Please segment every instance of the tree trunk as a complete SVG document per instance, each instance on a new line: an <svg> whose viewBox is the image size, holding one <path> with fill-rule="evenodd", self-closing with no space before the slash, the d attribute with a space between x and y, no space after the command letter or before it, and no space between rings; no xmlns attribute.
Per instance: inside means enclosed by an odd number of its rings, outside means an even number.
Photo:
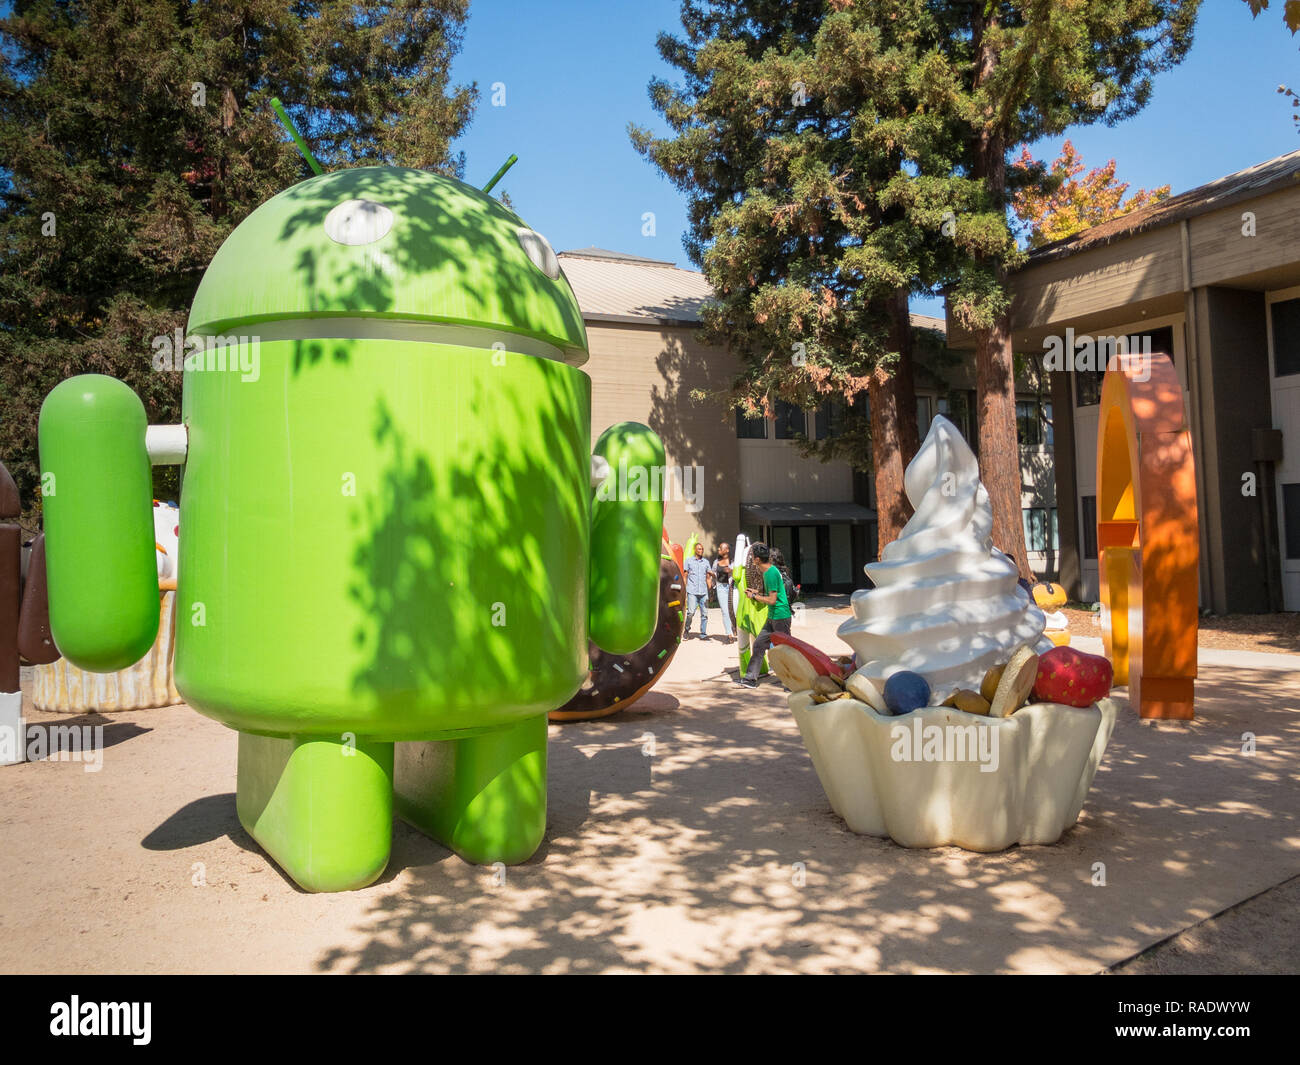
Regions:
<svg viewBox="0 0 1300 1065"><path fill-rule="evenodd" d="M977 406L980 474L993 506L993 543L1012 559L1023 577L1032 581L1035 577L1028 562L1021 507L1022 477L1016 427L1014 366L1008 320L1004 315L991 330L976 332Z"/></svg>
<svg viewBox="0 0 1300 1065"><path fill-rule="evenodd" d="M890 349L898 352L899 357L892 369L878 368L872 374L868 390L877 521L877 542L879 551L897 538L913 511L905 493L904 470L919 448L912 357L912 340L906 290L901 290L890 299Z"/></svg>
<svg viewBox="0 0 1300 1065"><path fill-rule="evenodd" d="M221 115L221 129L223 138L211 181L212 189L210 207L212 217L216 220L224 219L227 211L226 197L225 193L229 168L229 155L234 149L229 141L239 110L238 103L230 87L225 87L222 92Z"/></svg>
<svg viewBox="0 0 1300 1065"><path fill-rule="evenodd" d="M978 434L980 475L992 503L994 545L1011 557L1023 578L1033 581L1035 576L1028 562L1021 508L1022 479L1015 416L1015 383L1009 312L998 317L990 328L975 330ZM990 107L981 126L976 126L973 177L984 179L986 190L995 205L1006 206L1006 142L995 111ZM990 8L987 22L980 16L975 17L973 42L977 53L976 88L988 80L997 66L998 56L985 31L998 23L996 8ZM1005 283L1005 270L998 264L994 266L1000 285Z"/></svg>
<svg viewBox="0 0 1300 1065"><path fill-rule="evenodd" d="M913 511L904 491L904 465L902 458L895 380L886 369L878 368L872 374L868 388L871 440L877 520L877 547L879 553L898 536Z"/></svg>
<svg viewBox="0 0 1300 1065"><path fill-rule="evenodd" d="M904 468L911 462L919 448L919 429L917 419L917 407L914 382L913 342L907 289L900 289L891 297L890 312L891 319L889 340L890 350L900 353L894 371L894 393L898 415L898 432L902 463Z"/></svg>

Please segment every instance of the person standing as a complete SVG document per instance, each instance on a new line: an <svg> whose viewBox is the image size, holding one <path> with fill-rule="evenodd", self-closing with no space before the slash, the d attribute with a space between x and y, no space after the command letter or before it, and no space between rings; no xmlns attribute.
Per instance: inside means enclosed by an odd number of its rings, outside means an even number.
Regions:
<svg viewBox="0 0 1300 1065"><path fill-rule="evenodd" d="M747 588L747 594L752 600L769 606L768 620L760 631L752 649L748 670L740 680L741 685L750 688L757 687L758 669L772 642L772 635L777 632L789 635L792 613L787 597L783 578L778 568L772 564L770 549L764 544L756 544L750 553L757 562L762 578L763 592Z"/></svg>
<svg viewBox="0 0 1300 1065"><path fill-rule="evenodd" d="M708 597L710 585L713 578L712 565L704 556L704 545L698 542L694 546L694 554L686 560L685 571L688 606L683 635L683 640L689 635L691 625L697 606L701 614L700 636L707 638Z"/></svg>
<svg viewBox="0 0 1300 1065"><path fill-rule="evenodd" d="M724 542L718 545L718 552L713 564L714 580L725 634L728 643L735 643L731 622L732 562L728 544Z"/></svg>

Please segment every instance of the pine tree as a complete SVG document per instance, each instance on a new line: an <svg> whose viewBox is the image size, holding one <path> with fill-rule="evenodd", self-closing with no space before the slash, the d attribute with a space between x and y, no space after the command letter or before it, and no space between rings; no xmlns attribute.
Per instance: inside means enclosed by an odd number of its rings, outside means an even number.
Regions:
<svg viewBox="0 0 1300 1065"><path fill-rule="evenodd" d="M991 249L973 252L949 288L949 306L955 318L975 335L980 469L994 509L994 541L1015 560L1024 575L1029 576L1020 506L1021 480L1015 422L1015 387L1006 278L1024 259L1013 238L1007 213L1016 178L1008 173L1007 156L1016 146L1059 134L1071 126L1099 122L1113 124L1138 112L1150 98L1153 75L1182 61L1190 47L1199 0L1077 0L1068 3L1016 2L971 3L966 0L938 0L930 7L943 25L944 52L962 86L968 143L966 172L981 188L984 199L980 225L1001 218L1003 233L989 232Z"/></svg>
<svg viewBox="0 0 1300 1065"><path fill-rule="evenodd" d="M804 441L805 451L874 468L880 546L892 541L910 513L903 491L903 469L918 447L908 297L953 273L952 207L974 211L976 187L956 176L961 142L955 133L962 88L936 47L938 27L921 0L884 0L871 4L716 0L683 6L683 36L660 35L659 53L685 77L682 87L652 81L650 97L675 134L664 138L632 126L633 143L690 198L686 250L708 278L716 298L703 314L703 338L736 352L743 366L725 400L745 413L770 415L777 399L810 409L832 400L845 431L832 441ZM867 392L871 423L849 412L854 398ZM969 240L979 245L980 235L967 226Z"/></svg>
<svg viewBox="0 0 1300 1065"><path fill-rule="evenodd" d="M449 65L460 44L468 0L361 3L260 0L208 3L18 0L0 24L0 385L0 453L20 486L30 527L39 504L36 423L42 399L59 380L80 372L110 373L136 388L153 422L179 421L181 375L152 371L150 338L182 329L200 275L226 235L257 205L310 173L267 104L281 96L325 167L394 162L457 174L463 162L449 148L473 112L474 88L449 86Z"/></svg>

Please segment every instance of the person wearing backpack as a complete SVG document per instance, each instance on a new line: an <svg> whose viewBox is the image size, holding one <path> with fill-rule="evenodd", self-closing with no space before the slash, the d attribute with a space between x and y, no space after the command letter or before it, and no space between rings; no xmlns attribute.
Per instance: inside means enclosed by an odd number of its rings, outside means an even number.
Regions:
<svg viewBox="0 0 1300 1065"><path fill-rule="evenodd" d="M783 552L778 548L771 548L770 561L781 575L786 593L787 602L793 613L793 606L798 596L798 587L794 583L790 575Z"/></svg>
<svg viewBox="0 0 1300 1065"><path fill-rule="evenodd" d="M740 685L751 688L757 687L759 666L771 645L773 634L777 632L789 635L792 613L786 588L786 583L780 570L771 562L771 551L766 544L756 544L750 551L761 572L763 593L748 587L745 593L754 601L768 605L769 609L767 622L760 631L753 646L748 670L740 680Z"/></svg>

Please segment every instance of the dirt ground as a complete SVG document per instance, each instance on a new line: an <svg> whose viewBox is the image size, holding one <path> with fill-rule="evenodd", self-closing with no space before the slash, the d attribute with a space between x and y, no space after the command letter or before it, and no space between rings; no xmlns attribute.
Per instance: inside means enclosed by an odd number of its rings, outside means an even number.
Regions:
<svg viewBox="0 0 1300 1065"><path fill-rule="evenodd" d="M332 895L307 895L285 878L238 825L234 803L236 735L185 707L80 718L71 723L104 725L103 769L53 758L0 770L0 970L7 972L873 972L1092 972L1178 964L1180 972L1257 971L1279 963L1277 907L1294 914L1294 889L1275 889L1300 874L1300 658L1202 667L1195 723L1142 723L1121 699L1121 716L1078 825L1057 844L979 856L950 847L918 852L850 832L830 810L778 684L769 680L752 692L734 684L734 648L715 638L684 643L660 687L630 709L605 720L551 727L548 834L535 857L504 875L468 864L399 822L388 872L368 890ZM810 608L795 633L832 652L839 617ZM46 728L66 720L33 712L28 724Z"/></svg>
<svg viewBox="0 0 1300 1065"><path fill-rule="evenodd" d="M1199 622L1198 647L1280 654L1300 654L1300 612L1284 612L1273 614L1256 615L1238 614L1202 616ZM1101 636L1099 614L1079 609L1066 608L1065 612L1072 635Z"/></svg>
<svg viewBox="0 0 1300 1065"><path fill-rule="evenodd" d="M1111 973L1122 975L1195 975L1211 971L1221 974L1242 975L1246 974L1293 975L1300 972L1300 880L1299 876L1234 906L1221 914L1164 941L1112 968ZM1257 946L1264 941L1272 942L1271 949L1261 956Z"/></svg>

